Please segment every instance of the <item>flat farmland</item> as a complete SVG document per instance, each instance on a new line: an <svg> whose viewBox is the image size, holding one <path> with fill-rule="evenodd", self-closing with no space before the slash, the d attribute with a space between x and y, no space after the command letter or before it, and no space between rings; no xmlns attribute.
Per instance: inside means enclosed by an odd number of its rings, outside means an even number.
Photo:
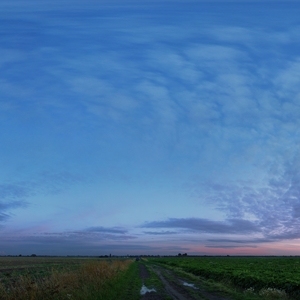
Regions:
<svg viewBox="0 0 300 300"><path fill-rule="evenodd" d="M6 285L10 283L16 282L18 278L22 276L26 276L34 278L44 278L55 272L63 271L64 272L78 269L81 265L87 262L87 259L83 258L59 257L0 257L0 282Z"/></svg>
<svg viewBox="0 0 300 300"><path fill-rule="evenodd" d="M0 257L0 300L76 299L135 300L141 299L146 300L150 299L163 300L179 299L212 300L247 300L272 299L289 300L300 299L300 258L296 257L187 257L143 257L137 261L132 258L98 258L66 257Z"/></svg>
<svg viewBox="0 0 300 300"><path fill-rule="evenodd" d="M0 257L0 298L1 300L58 299L139 299L139 289L142 283L138 281L138 268L133 259L117 259L58 257Z"/></svg>
<svg viewBox="0 0 300 300"><path fill-rule="evenodd" d="M171 269L187 273L209 281L219 282L245 294L256 296L257 295L262 299L300 299L300 257L173 257L171 258L164 258L154 259L152 262Z"/></svg>

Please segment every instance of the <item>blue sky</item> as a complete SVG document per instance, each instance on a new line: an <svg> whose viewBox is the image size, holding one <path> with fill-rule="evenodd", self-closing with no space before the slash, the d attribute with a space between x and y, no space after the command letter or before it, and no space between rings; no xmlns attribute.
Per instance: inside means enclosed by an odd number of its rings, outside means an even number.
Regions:
<svg viewBox="0 0 300 300"><path fill-rule="evenodd" d="M0 254L99 255L110 254L176 254L183 251L192 254L225 254L290 255L300 254L300 157L299 153L300 121L300 4L296 1L86 1L13 1L0 2Z"/></svg>

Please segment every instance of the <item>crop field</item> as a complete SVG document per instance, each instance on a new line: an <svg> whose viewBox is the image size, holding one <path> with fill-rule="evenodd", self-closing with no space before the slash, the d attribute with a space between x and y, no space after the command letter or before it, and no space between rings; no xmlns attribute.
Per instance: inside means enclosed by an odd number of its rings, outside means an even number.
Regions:
<svg viewBox="0 0 300 300"><path fill-rule="evenodd" d="M168 258L154 259L153 262L172 268L176 268L191 274L207 279L227 284L231 286L238 287L246 293L260 295L261 299L267 298L270 293L270 299L283 299L287 298L296 299L300 299L300 257L174 257Z"/></svg>
<svg viewBox="0 0 300 300"><path fill-rule="evenodd" d="M133 259L107 259L85 258L34 257L0 257L0 300L8 300L63 299L139 299L139 289L142 282L137 282L137 287L134 282L138 277L137 265L132 264Z"/></svg>
<svg viewBox="0 0 300 300"><path fill-rule="evenodd" d="M145 257L138 261L134 259L124 258L36 257L0 257L0 300L81 299L129 300L148 299L164 300L179 299L236 300L279 299L283 300L300 299L300 258L295 257L188 257Z"/></svg>

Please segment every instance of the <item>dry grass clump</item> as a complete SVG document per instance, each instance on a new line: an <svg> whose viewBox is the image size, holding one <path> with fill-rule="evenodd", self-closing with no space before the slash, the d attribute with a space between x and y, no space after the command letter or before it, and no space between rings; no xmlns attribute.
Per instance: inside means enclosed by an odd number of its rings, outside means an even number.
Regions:
<svg viewBox="0 0 300 300"><path fill-rule="evenodd" d="M100 261L88 262L76 271L53 271L49 277L45 278L37 278L35 279L28 276L20 276L16 281L8 286L4 286L0 281L0 300L19 300L58 299L87 299L91 297L88 293L96 293L100 292L107 282L117 277L119 273L126 270L132 261L128 260L122 261L117 260L112 262Z"/></svg>
<svg viewBox="0 0 300 300"><path fill-rule="evenodd" d="M263 297L265 299L282 299L280 300L288 299L288 296L284 290L280 290L275 288L264 288L259 291L259 295Z"/></svg>
<svg viewBox="0 0 300 300"><path fill-rule="evenodd" d="M287 294L284 290L280 290L275 288L262 288L258 293L259 296L263 299L268 299L273 300L278 299L282 300L289 299ZM255 290L252 286L244 291L245 294L256 294Z"/></svg>
<svg viewBox="0 0 300 300"><path fill-rule="evenodd" d="M248 288L243 292L246 294L255 294L255 289L252 287Z"/></svg>

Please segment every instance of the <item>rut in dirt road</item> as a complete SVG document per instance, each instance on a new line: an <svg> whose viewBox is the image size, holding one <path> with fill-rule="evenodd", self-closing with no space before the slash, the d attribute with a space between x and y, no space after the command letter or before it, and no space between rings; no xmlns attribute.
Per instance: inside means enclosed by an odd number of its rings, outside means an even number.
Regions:
<svg viewBox="0 0 300 300"><path fill-rule="evenodd" d="M144 300L163 300L164 298L156 292L151 291L144 294L141 299ZM144 283L145 279L149 278L150 275L145 265L140 263L139 266L139 275L140 277L143 281L143 285L142 289L144 287Z"/></svg>
<svg viewBox="0 0 300 300"><path fill-rule="evenodd" d="M187 294L184 288L181 288L179 285L175 287L174 284L167 280L162 274L160 270L156 269L154 271L158 276L164 285L164 287L168 295L177 300L185 300L194 299Z"/></svg>

